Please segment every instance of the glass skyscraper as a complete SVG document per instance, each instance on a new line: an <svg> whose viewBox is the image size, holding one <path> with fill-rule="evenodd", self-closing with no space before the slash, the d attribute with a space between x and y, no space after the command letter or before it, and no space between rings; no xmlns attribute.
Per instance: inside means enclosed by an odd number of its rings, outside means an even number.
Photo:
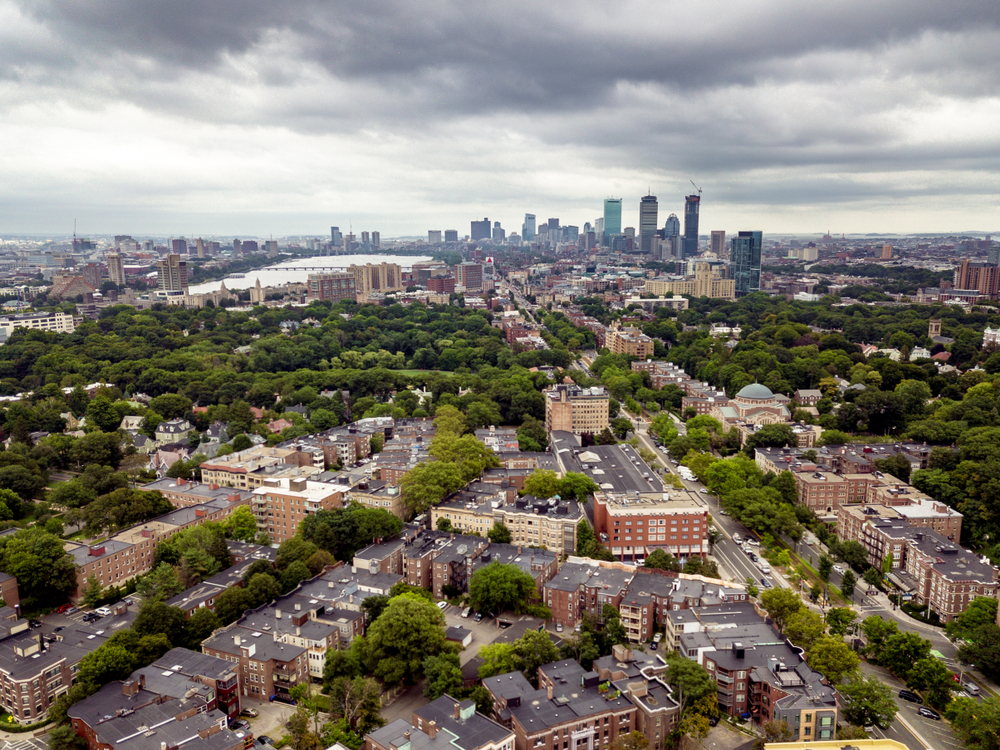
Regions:
<svg viewBox="0 0 1000 750"><path fill-rule="evenodd" d="M700 200L700 195L688 195L685 200L685 217L684 236L682 246L684 259L697 255L698 251L699 216Z"/></svg>
<svg viewBox="0 0 1000 750"><path fill-rule="evenodd" d="M622 226L621 218L622 216L622 199L618 198L610 198L604 200L604 236L603 245L609 245L609 237L614 235L621 234Z"/></svg>
<svg viewBox="0 0 1000 750"><path fill-rule="evenodd" d="M676 214L671 213L665 223L664 232L665 230L665 237L669 239L680 235L680 221Z"/></svg>
<svg viewBox="0 0 1000 750"><path fill-rule="evenodd" d="M658 209L657 198L651 194L641 198L640 205L640 252L643 254L651 254L653 250L653 242L655 238L657 226Z"/></svg>
<svg viewBox="0 0 1000 750"><path fill-rule="evenodd" d="M760 290L761 259L762 249L762 231L740 231L737 237L732 239L730 273L735 282L735 293L738 298Z"/></svg>
<svg viewBox="0 0 1000 750"><path fill-rule="evenodd" d="M536 215L527 213L526 212L523 226L522 227L522 236L524 240L533 240L536 235Z"/></svg>

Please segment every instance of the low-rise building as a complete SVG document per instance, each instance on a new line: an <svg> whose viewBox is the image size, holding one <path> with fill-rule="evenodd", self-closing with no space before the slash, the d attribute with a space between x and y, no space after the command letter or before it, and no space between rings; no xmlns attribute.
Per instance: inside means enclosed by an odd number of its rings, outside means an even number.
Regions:
<svg viewBox="0 0 1000 750"><path fill-rule="evenodd" d="M458 701L447 694L413 711L410 720L398 719L366 735L364 750L515 750L515 736L513 730L475 711L476 705L470 700Z"/></svg>

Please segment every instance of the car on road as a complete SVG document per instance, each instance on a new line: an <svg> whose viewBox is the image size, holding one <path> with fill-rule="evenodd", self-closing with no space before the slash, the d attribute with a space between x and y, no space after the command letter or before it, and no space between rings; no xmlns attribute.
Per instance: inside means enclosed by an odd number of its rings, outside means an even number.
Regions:
<svg viewBox="0 0 1000 750"><path fill-rule="evenodd" d="M833 572L838 573L836 574L844 575L845 571L845 567L839 564L835 564L832 568Z"/></svg>
<svg viewBox="0 0 1000 750"><path fill-rule="evenodd" d="M112 613L110 609L106 607L102 607L96 610L95 610L97 614L103 617L112 615Z"/></svg>
<svg viewBox="0 0 1000 750"><path fill-rule="evenodd" d="M922 706L918 708L918 714L926 718L937 720L941 720L941 715L936 711L926 707Z"/></svg>
<svg viewBox="0 0 1000 750"><path fill-rule="evenodd" d="M773 586L767 578L760 578L761 587L765 589L769 589L773 587Z"/></svg>
<svg viewBox="0 0 1000 750"><path fill-rule="evenodd" d="M255 709L251 708L245 708L240 711L240 717L257 718L259 715L259 711Z"/></svg>
<svg viewBox="0 0 1000 750"><path fill-rule="evenodd" d="M649 648L652 650L657 650L658 648L658 642L654 641L650 643Z"/></svg>
<svg viewBox="0 0 1000 750"><path fill-rule="evenodd" d="M41 628L43 624L40 620L34 619L29 619L29 627L33 629L37 628Z"/></svg>
<svg viewBox="0 0 1000 750"><path fill-rule="evenodd" d="M905 689L901 689L898 694L898 697L904 700L918 704L923 702L921 697L915 693Z"/></svg>
<svg viewBox="0 0 1000 750"><path fill-rule="evenodd" d="M722 516L729 516L729 514L727 511L720 509L718 513Z"/></svg>
<svg viewBox="0 0 1000 750"><path fill-rule="evenodd" d="M447 608L448 604L446 601L442 601L437 603L437 608L442 611Z"/></svg>
<svg viewBox="0 0 1000 750"><path fill-rule="evenodd" d="M972 682L967 682L963 685L965 692L971 696L977 696L980 694L980 690L979 686Z"/></svg>
<svg viewBox="0 0 1000 750"><path fill-rule="evenodd" d="M759 567L762 572L769 575L771 571L769 564L764 561L759 562Z"/></svg>
<svg viewBox="0 0 1000 750"><path fill-rule="evenodd" d="M735 543L740 544L742 543L742 538L740 534L736 533L734 533L732 538Z"/></svg>
<svg viewBox="0 0 1000 750"><path fill-rule="evenodd" d="M751 552L748 553L750 558L752 562L757 562L759 558L758 557L755 553L751 551Z"/></svg>

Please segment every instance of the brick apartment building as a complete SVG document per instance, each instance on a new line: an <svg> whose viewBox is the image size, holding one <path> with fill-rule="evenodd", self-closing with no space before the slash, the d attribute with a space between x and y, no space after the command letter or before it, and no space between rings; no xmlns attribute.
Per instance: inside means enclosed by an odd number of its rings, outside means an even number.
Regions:
<svg viewBox="0 0 1000 750"><path fill-rule="evenodd" d="M579 435L584 434L598 434L609 426L609 410L610 398L607 390L602 387L582 388L574 384L561 384L552 387L543 392L545 399L545 426L547 432L564 431Z"/></svg>

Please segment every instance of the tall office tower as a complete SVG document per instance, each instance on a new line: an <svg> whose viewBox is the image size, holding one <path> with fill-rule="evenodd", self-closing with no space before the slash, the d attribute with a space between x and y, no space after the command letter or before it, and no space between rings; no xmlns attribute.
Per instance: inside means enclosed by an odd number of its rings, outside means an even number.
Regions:
<svg viewBox="0 0 1000 750"><path fill-rule="evenodd" d="M501 242L505 239L505 230L503 230L499 221L495 221L493 227L492 234L492 238L494 241Z"/></svg>
<svg viewBox="0 0 1000 750"><path fill-rule="evenodd" d="M267 253L268 257L277 257L278 253L278 242L275 240L267 240L266 243Z"/></svg>
<svg viewBox="0 0 1000 750"><path fill-rule="evenodd" d="M955 289L974 290L992 299L996 299L1000 290L1000 267L989 262L974 262L966 258L961 261L960 266L955 269L953 278Z"/></svg>
<svg viewBox="0 0 1000 750"><path fill-rule="evenodd" d="M1000 265L1000 245L990 245L988 248L988 262L993 265Z"/></svg>
<svg viewBox="0 0 1000 750"><path fill-rule="evenodd" d="M594 230L599 242L603 243L604 233L604 217L598 217L595 222Z"/></svg>
<svg viewBox="0 0 1000 750"><path fill-rule="evenodd" d="M248 255L255 254L259 252L259 247L257 241L251 240L243 241L242 246L244 253Z"/></svg>
<svg viewBox="0 0 1000 750"><path fill-rule="evenodd" d="M366 249L371 247L370 233L367 231L361 231L361 245Z"/></svg>
<svg viewBox="0 0 1000 750"><path fill-rule="evenodd" d="M711 230L711 240L710 249L713 254L720 259L726 257L726 249L725 230Z"/></svg>
<svg viewBox="0 0 1000 750"><path fill-rule="evenodd" d="M592 231L594 229L593 228L590 222L585 222L583 229L583 233L585 234Z"/></svg>
<svg viewBox="0 0 1000 750"><path fill-rule="evenodd" d="M479 263L462 263L455 266L455 272L456 284L464 286L467 291L482 291L483 287L483 265Z"/></svg>
<svg viewBox="0 0 1000 750"><path fill-rule="evenodd" d="M675 213L671 213L665 223L664 229L666 239L680 235L680 221Z"/></svg>
<svg viewBox="0 0 1000 750"><path fill-rule="evenodd" d="M238 239L233 239L233 248L234 254L240 254L242 251L242 242Z"/></svg>
<svg viewBox="0 0 1000 750"><path fill-rule="evenodd" d="M331 244L335 246L341 246L343 243L343 236L341 232L337 226L331 226Z"/></svg>
<svg viewBox="0 0 1000 750"><path fill-rule="evenodd" d="M183 238L171 240L171 252L178 255L187 255L188 253L187 241Z"/></svg>
<svg viewBox="0 0 1000 750"><path fill-rule="evenodd" d="M158 281L158 288L163 291L169 291L182 292L187 290L188 286L186 263L178 253L170 253L167 258L157 261Z"/></svg>
<svg viewBox="0 0 1000 750"><path fill-rule="evenodd" d="M206 254L209 256L218 256L221 250L221 244L216 241L211 241L206 244Z"/></svg>
<svg viewBox="0 0 1000 750"><path fill-rule="evenodd" d="M609 198L604 200L604 223L602 244L609 245L609 237L621 233L622 199L618 198Z"/></svg>
<svg viewBox="0 0 1000 750"><path fill-rule="evenodd" d="M444 235L444 242L458 242L458 230L445 230Z"/></svg>
<svg viewBox="0 0 1000 750"><path fill-rule="evenodd" d="M373 231L371 234L371 241L373 249L380 249L381 245L380 242L380 231Z"/></svg>
<svg viewBox="0 0 1000 750"><path fill-rule="evenodd" d="M536 235L536 217L534 214L526 213L523 225L522 226L522 236L525 241L531 241L535 239Z"/></svg>
<svg viewBox="0 0 1000 750"><path fill-rule="evenodd" d="M891 260L893 256L893 246L889 244L884 244L882 248L881 259L884 260Z"/></svg>
<svg viewBox="0 0 1000 750"><path fill-rule="evenodd" d="M471 221L471 228L470 237L472 241L484 239L489 239L491 236L491 224L487 217L480 221Z"/></svg>
<svg viewBox="0 0 1000 750"><path fill-rule="evenodd" d="M126 281L122 256L120 253L108 253L107 258L110 280L115 284L121 286L125 285Z"/></svg>
<svg viewBox="0 0 1000 750"><path fill-rule="evenodd" d="M685 200L685 215L683 249L683 256L685 259L697 255L698 251L698 243L700 195L688 195Z"/></svg>
<svg viewBox="0 0 1000 750"><path fill-rule="evenodd" d="M737 237L732 240L730 273L735 282L735 293L738 298L760 290L761 257L762 247L762 231L740 231Z"/></svg>
<svg viewBox="0 0 1000 750"><path fill-rule="evenodd" d="M657 197L649 194L640 200L640 220L639 224L640 232L640 254L651 255L653 252L653 240L656 234L658 213Z"/></svg>
<svg viewBox="0 0 1000 750"><path fill-rule="evenodd" d="M154 252L155 247L155 243L151 240L146 240L143 244L143 252L150 253Z"/></svg>
<svg viewBox="0 0 1000 750"><path fill-rule="evenodd" d="M196 242L196 256L199 258L206 258L205 244L202 238L198 238Z"/></svg>
<svg viewBox="0 0 1000 750"><path fill-rule="evenodd" d="M439 244L442 240L442 234L440 230L428 230L428 244Z"/></svg>

